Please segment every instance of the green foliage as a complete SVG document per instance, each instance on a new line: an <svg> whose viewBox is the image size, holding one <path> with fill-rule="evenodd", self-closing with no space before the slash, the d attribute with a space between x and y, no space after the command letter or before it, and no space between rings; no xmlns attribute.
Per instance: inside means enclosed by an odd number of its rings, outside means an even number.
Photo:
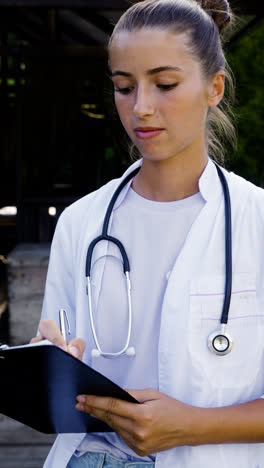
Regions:
<svg viewBox="0 0 264 468"><path fill-rule="evenodd" d="M233 49L227 53L227 59L234 73L236 80L236 90L237 102L235 112L237 116L238 144L238 150L236 154L231 156L227 164L229 168L255 183L264 187L264 160L263 156L264 138L264 130L263 126L264 118L264 55L263 51L264 37L264 23L262 20L257 26L238 41Z"/></svg>

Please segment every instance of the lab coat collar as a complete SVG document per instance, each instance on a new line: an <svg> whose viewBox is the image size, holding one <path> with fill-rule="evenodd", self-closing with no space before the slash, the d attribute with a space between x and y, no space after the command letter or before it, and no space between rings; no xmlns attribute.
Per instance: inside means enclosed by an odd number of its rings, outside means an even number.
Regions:
<svg viewBox="0 0 264 468"><path fill-rule="evenodd" d="M127 175L133 171L133 170L142 165L142 158L139 160L138 160L129 167L125 172L119 180L118 178L118 183L117 188L119 185ZM114 206L113 211L114 211L120 206L124 199L129 189L130 185L130 183L128 183L121 192L117 199L117 200Z"/></svg>
<svg viewBox="0 0 264 468"><path fill-rule="evenodd" d="M200 192L205 201L207 202L209 197L210 197L210 193L214 193L220 190L220 182L215 165L209 157L207 164L200 178L198 183ZM125 198L130 186L129 182L121 192L114 206L113 211L117 209L122 203ZM142 159L138 160L129 167L118 181L119 185L124 178L131 172L138 167L142 165Z"/></svg>
<svg viewBox="0 0 264 468"><path fill-rule="evenodd" d="M205 201L207 202L210 196L210 194L214 193L215 194L221 190L221 184L217 171L216 167L213 161L209 158L208 157L208 162L200 178L198 183L200 192Z"/></svg>

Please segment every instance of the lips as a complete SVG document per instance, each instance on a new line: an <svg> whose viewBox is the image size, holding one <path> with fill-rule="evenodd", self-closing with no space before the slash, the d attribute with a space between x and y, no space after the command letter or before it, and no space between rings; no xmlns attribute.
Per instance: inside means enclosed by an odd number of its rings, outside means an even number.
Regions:
<svg viewBox="0 0 264 468"><path fill-rule="evenodd" d="M154 131L163 130L162 128L154 127L139 127L135 128L135 131L145 132Z"/></svg>
<svg viewBox="0 0 264 468"><path fill-rule="evenodd" d="M165 129L154 127L138 127L134 129L135 132L137 137L140 139L148 139L153 138L161 134L161 132Z"/></svg>

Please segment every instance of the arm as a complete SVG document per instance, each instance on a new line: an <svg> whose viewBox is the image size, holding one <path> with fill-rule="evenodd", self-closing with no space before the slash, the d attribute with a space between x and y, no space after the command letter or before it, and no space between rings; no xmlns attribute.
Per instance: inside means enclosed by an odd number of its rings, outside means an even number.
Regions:
<svg viewBox="0 0 264 468"><path fill-rule="evenodd" d="M146 390L134 390L129 392L143 404L137 405L110 398L90 396L79 396L76 408L87 412L107 422L139 456L144 456L178 446L189 445L194 446L198 445L228 443L249 443L264 442L264 401L260 399L247 403L219 408L199 408L185 404L155 390L148 389Z"/></svg>
<svg viewBox="0 0 264 468"><path fill-rule="evenodd" d="M74 269L74 254L71 239L71 219L69 213L66 209L59 218L56 228L52 243L43 304L41 319L38 331L38 335L31 340L32 343L47 339L55 345L60 346L66 351L81 359L85 348L85 342L81 339L75 338L69 342L67 347L58 326L59 316L59 309L62 308L66 309L70 320L73 336L75 333L75 304L74 277L73 273Z"/></svg>

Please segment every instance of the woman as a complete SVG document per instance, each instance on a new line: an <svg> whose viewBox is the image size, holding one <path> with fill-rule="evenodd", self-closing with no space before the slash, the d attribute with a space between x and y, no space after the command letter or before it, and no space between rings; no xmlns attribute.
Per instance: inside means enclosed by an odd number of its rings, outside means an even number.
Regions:
<svg viewBox="0 0 264 468"><path fill-rule="evenodd" d="M121 18L114 30L109 46L111 77L113 81L116 107L124 127L142 158L131 166L120 180L115 180L67 208L59 220L53 242L46 288L39 339L46 338L66 349L126 389L142 404L133 404L107 398L79 395L76 408L107 422L116 432L101 434L69 434L58 436L44 467L135 467L152 466L170 468L227 467L247 468L264 467L264 380L263 351L264 301L262 249L264 230L263 190L222 169L230 191L232 214L233 264L233 282L228 324L229 339L220 325L226 278L225 229L227 218L223 188L217 168L209 157L219 145L212 137L212 122L218 122L223 132L232 136L232 128L225 114L217 107L223 100L227 71L219 33L227 26L231 18L228 3L224 0L197 2L190 0L146 0L131 7ZM121 289L122 271L116 246L104 241L97 245L92 258L92 284L94 319L98 341L103 351L93 351L95 343L91 330L84 276L87 249L92 240L100 234L109 201L120 182L136 168L140 169L122 190L114 206L108 233L121 240L129 256L131 271L133 318L129 352L115 359L105 359L104 353L118 353L124 345L128 327L126 293ZM67 309L75 338L66 347L56 323L59 308Z"/></svg>

